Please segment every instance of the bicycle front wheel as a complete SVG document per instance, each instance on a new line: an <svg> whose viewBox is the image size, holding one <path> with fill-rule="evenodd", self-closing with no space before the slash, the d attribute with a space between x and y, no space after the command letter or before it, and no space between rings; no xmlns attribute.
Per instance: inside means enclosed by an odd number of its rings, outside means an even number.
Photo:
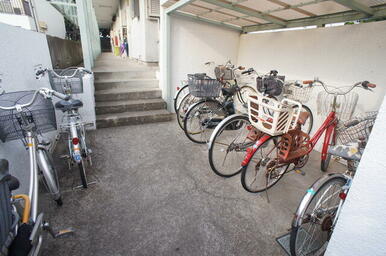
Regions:
<svg viewBox="0 0 386 256"><path fill-rule="evenodd" d="M217 125L227 116L227 112L219 101L210 99L208 100L201 101L191 106L188 111L184 119L184 130L187 137L192 141L196 143L204 144L208 142L212 132Z"/></svg>
<svg viewBox="0 0 386 256"><path fill-rule="evenodd" d="M323 255L323 253L326 249L333 230L342 200L338 195L343 191L342 187L347 183L346 177L339 175L325 177L315 183L312 187L308 189L306 194L301 202L297 211L293 222L290 237L290 250L292 256L309 255Z"/></svg>
<svg viewBox="0 0 386 256"><path fill-rule="evenodd" d="M209 148L208 153L210 165L214 173L222 177L231 177L237 174L241 171L241 163L245 155L246 149L254 145L254 140L251 140L248 136L250 132L248 129L250 125L250 121L246 115L236 114L228 117L219 124L213 132L209 142Z"/></svg>
<svg viewBox="0 0 386 256"><path fill-rule="evenodd" d="M308 118L305 122L305 123L301 125L301 130L309 135L313 127L313 114L310 108L305 105L302 105L302 107L301 111L303 112L307 112L308 114ZM294 109L299 107L295 106Z"/></svg>
<svg viewBox="0 0 386 256"><path fill-rule="evenodd" d="M81 181L83 188L87 188L88 186L87 178L86 173L86 168L84 158L82 158L82 159L78 164L79 171L80 175Z"/></svg>
<svg viewBox="0 0 386 256"><path fill-rule="evenodd" d="M278 156L278 143L282 137L277 137L271 137L259 146L254 154L250 160L247 166L243 167L241 173L241 181L243 188L247 191L252 193L256 193L261 192L268 189L274 185L280 180L287 170L290 164L282 163L280 162Z"/></svg>

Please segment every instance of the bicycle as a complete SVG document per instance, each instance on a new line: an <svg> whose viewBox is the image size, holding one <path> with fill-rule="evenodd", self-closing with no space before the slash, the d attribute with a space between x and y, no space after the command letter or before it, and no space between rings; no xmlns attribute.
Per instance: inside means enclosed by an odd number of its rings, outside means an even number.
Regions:
<svg viewBox="0 0 386 256"><path fill-rule="evenodd" d="M86 143L86 138L85 125L78 110L83 106L83 102L78 99L74 99L71 95L83 93L83 83L82 79L84 74L92 74L92 72L82 68L75 68L71 67L63 70L58 74L53 70L41 69L36 72L36 77L39 79L47 72L49 76L51 86L53 90L68 96L67 98L61 100L55 104L55 108L63 112L64 114L60 126L61 134L67 134L68 150L69 154L63 157L67 159L69 168L74 165L78 165L82 186L83 188L87 188L89 184L87 180L86 169L86 161L91 167L92 163L91 156L92 151L88 147Z"/></svg>
<svg viewBox="0 0 386 256"><path fill-rule="evenodd" d="M45 162L40 162L45 159L48 159L47 152L41 148L38 137L38 134L56 129L56 122L54 109L51 100L53 96L64 99L68 97L67 96L46 88L42 88L36 91L23 91L19 92L5 93L0 96L0 139L3 141L8 141L16 139L22 139L29 153L30 171L28 195L14 195L10 201L10 191L17 189L19 187L19 183L16 178L12 178L8 173L8 161L4 160L0 160L0 173L8 182L8 186L3 187L3 192L1 196L6 196L4 200L7 207L2 208L2 215L7 216L12 216L6 225L10 228L8 234L12 234L11 238L6 245L10 251L17 253L16 255L38 255L43 240L42 231L46 230L55 238L73 232L72 228L55 233L47 222L43 221L43 213L38 213L39 169L43 175L44 182L51 189L56 189L56 191L50 191L54 196L60 206L62 202L59 191L59 187L55 170L49 161ZM50 168L45 170L37 166L49 166ZM45 155L46 158L39 158L39 154ZM53 171L49 174L47 171Z"/></svg>
<svg viewBox="0 0 386 256"><path fill-rule="evenodd" d="M248 148L252 147L254 143L265 134L251 125L247 114L235 114L226 118L216 127L211 136L208 144L209 146L208 153L209 163L214 173L222 177L231 177L241 172L241 168L240 163L243 159ZM272 71L264 76L259 76L254 80L258 82L257 89L264 95L271 97L269 98L286 97L294 100L301 98L303 102L307 102L310 97L311 90L301 88L295 83L284 83L284 76L278 76L276 71ZM308 112L309 117L306 122L302 124L301 129L309 135L313 125L313 116L311 110L303 104L302 111ZM242 72L248 74L257 73L252 69Z"/></svg>
<svg viewBox="0 0 386 256"><path fill-rule="evenodd" d="M337 173L329 174L317 180L307 191L300 203L292 222L290 237L290 251L292 256L303 255L322 255L327 247L330 238L349 190L358 165L366 145L367 141L376 118L376 113L369 113L366 117L354 119L344 124L340 129L339 135L340 145L329 148L329 153L347 161L347 170L344 174Z"/></svg>
<svg viewBox="0 0 386 256"><path fill-rule="evenodd" d="M328 152L329 145L335 145L336 137L336 129L339 120L344 120L351 117L357 103L358 95L354 93L350 93L354 88L359 86L368 91L377 86L366 81L356 83L344 91L340 88L329 88L321 81L317 79L310 81L304 81L304 84L311 86L321 85L325 90L318 94L319 107L325 107L325 111L329 113L321 126L311 138L298 127L307 120L307 117L292 107L298 105L298 110L302 108L302 103L288 99L284 99L280 102L263 96L250 97L249 102L249 117L251 124L261 131L265 133L254 145L253 147L249 148L242 163L241 180L242 185L245 190L252 193L257 193L268 189L277 183L285 173L303 167L308 161L309 154L314 148L321 136L325 133L321 156L321 171L327 171L331 156ZM290 164L294 164L294 168L288 171ZM263 111L268 108L270 111Z"/></svg>
<svg viewBox="0 0 386 256"><path fill-rule="evenodd" d="M202 99L196 103L190 106L184 117L184 131L187 137L192 141L196 143L203 144L208 142L211 130L215 128L224 118L235 113L235 95L239 101L243 103L245 94L249 95L251 91L256 92L253 88L247 85L239 87L235 75L235 70L243 70L244 68L240 66L236 68L232 65L228 63L227 66L217 66L215 70L216 78L218 79L212 79L208 77L204 78L191 77L189 81L189 87L190 93L194 96ZM220 96L220 92L224 98L217 100L216 98ZM234 81L233 85L228 81Z"/></svg>
<svg viewBox="0 0 386 256"><path fill-rule="evenodd" d="M194 79L201 79L210 78L210 76L207 76L207 73L197 73L195 74L188 74L188 79L183 87L177 87L177 93L174 100L174 104L176 112L177 120L180 128L184 130L184 118L190 106L202 100L202 97L195 97L189 92L189 88L188 81L192 81ZM237 94L237 99L235 108L237 111L237 103L246 104L247 95L252 92L256 92L256 90L247 84L239 86L240 90ZM215 76L224 87L229 87L233 86L228 82L230 81L223 79L221 71L218 70L222 67L229 69L233 66L229 60L225 65L222 65L215 67ZM235 85L239 85L238 79L242 78L242 76L237 76L237 73L233 77L228 75L228 79L232 80ZM208 62L204 65L208 66L214 63L212 62ZM242 74L246 74L243 71Z"/></svg>

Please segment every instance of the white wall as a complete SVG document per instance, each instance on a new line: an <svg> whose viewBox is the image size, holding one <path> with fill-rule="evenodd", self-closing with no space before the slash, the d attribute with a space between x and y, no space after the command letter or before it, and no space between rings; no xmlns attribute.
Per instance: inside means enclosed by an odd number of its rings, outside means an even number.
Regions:
<svg viewBox="0 0 386 256"><path fill-rule="evenodd" d="M45 67L52 68L51 63L46 36L43 34L0 23L0 33L2 36L0 43L0 74L2 74L2 81L0 85L6 92L10 92L24 90L33 90L42 87L50 87L48 80L36 80L34 73L34 66L39 64ZM29 172L28 153L20 140L3 143L0 140L0 158L6 158L10 163L10 171L19 178L22 184L21 191L28 192L28 182ZM48 135L52 138L55 132Z"/></svg>
<svg viewBox="0 0 386 256"><path fill-rule="evenodd" d="M385 126L386 128L386 100L384 100L381 106L378 116L368 143L363 156L356 173L352 185L336 226L325 255L328 256L338 256L342 255L359 256L365 255L380 256L386 254L386 245L385 241L386 233L386 223L385 219L386 207L384 201L386 197L386 163L384 160L386 153L386 148L384 143L386 139Z"/></svg>
<svg viewBox="0 0 386 256"><path fill-rule="evenodd" d="M14 14L0 13L0 23L4 23L9 25L13 25L19 27L30 30L35 30L36 32L36 28L35 23L32 17L25 15L18 15Z"/></svg>
<svg viewBox="0 0 386 256"><path fill-rule="evenodd" d="M171 85L173 89L173 96L177 86L180 86L180 82L187 79L187 74L212 71L213 67L209 70L204 66L204 62L213 61L217 64L223 64L230 59L233 63L237 63L237 53L239 46L239 33L237 32L213 25L205 23L193 21L178 17L172 16L171 19L171 40L170 44L171 56Z"/></svg>
<svg viewBox="0 0 386 256"><path fill-rule="evenodd" d="M64 18L62 14L57 10L48 2L45 0L34 0L37 17L38 21L41 22L45 22L47 25L47 29L46 34L64 39L66 34Z"/></svg>
<svg viewBox="0 0 386 256"><path fill-rule="evenodd" d="M308 80L318 76L322 81L335 85L350 85L357 81L368 80L379 85L372 93L360 89L356 89L360 96L357 108L358 112L377 110L381 103L386 90L386 77L383 70L386 65L386 32L386 21L355 25L313 29L308 30L253 34L245 34L241 36L238 60L238 64L252 67L261 72L267 72L272 69L276 69L290 79ZM322 89L314 90L313 97L308 104L316 116L316 94ZM320 126L322 116L316 118L315 128Z"/></svg>
<svg viewBox="0 0 386 256"><path fill-rule="evenodd" d="M136 17L132 19L133 10L134 6L133 1L129 1L127 13L128 40L129 46L129 56L144 62L159 62L159 25L157 20L152 20L148 18L147 11L147 0L139 0L140 14L140 18Z"/></svg>

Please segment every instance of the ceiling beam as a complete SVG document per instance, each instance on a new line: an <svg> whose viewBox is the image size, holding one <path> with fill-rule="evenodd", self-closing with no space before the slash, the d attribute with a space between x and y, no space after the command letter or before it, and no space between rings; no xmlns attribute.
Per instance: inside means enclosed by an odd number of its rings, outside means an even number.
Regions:
<svg viewBox="0 0 386 256"><path fill-rule="evenodd" d="M228 29L235 30L239 32L241 32L243 28L235 26L229 24L225 24L225 23L212 20L197 16L192 14L184 13L180 11L177 11L172 13L173 16L179 16L199 21L205 22L210 24L228 28Z"/></svg>
<svg viewBox="0 0 386 256"><path fill-rule="evenodd" d="M326 24L342 22L357 20L364 19L368 18L368 15L364 13L355 11L340 12L342 13L331 14L314 17L304 18L300 19L292 20L287 23L287 28L297 27L301 27L315 25L320 26ZM283 28L276 24L262 24L260 25L244 26L242 31L246 33L250 32L267 30L278 29ZM372 18L382 18L386 17L386 4L374 7L372 7L373 14Z"/></svg>
<svg viewBox="0 0 386 256"><path fill-rule="evenodd" d="M241 5L235 4L231 4L230 2L223 0L201 0L201 1L221 7L227 9L234 11L253 17L259 18L273 23L274 24L282 26L280 27L284 27L286 26L286 22L276 17L269 15L267 15L255 10Z"/></svg>
<svg viewBox="0 0 386 256"><path fill-rule="evenodd" d="M176 3L169 7L165 9L166 14L169 14L180 9L189 4L195 1L193 0L181 0L177 2Z"/></svg>
<svg viewBox="0 0 386 256"><path fill-rule="evenodd" d="M336 2L344 6L356 11L361 12L368 15L372 15L374 14L373 10L369 7L361 3L356 0L333 0Z"/></svg>

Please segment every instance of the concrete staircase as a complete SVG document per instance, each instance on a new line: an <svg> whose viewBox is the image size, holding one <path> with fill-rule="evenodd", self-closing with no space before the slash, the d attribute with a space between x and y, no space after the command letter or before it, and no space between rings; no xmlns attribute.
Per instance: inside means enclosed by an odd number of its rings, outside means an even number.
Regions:
<svg viewBox="0 0 386 256"><path fill-rule="evenodd" d="M96 118L97 128L101 128L139 124L168 121L172 120L172 114L166 110L166 104L161 97L161 91L159 88L159 82L156 77L157 67L151 67L115 57L109 54L104 53L98 60L94 69L95 83Z"/></svg>

